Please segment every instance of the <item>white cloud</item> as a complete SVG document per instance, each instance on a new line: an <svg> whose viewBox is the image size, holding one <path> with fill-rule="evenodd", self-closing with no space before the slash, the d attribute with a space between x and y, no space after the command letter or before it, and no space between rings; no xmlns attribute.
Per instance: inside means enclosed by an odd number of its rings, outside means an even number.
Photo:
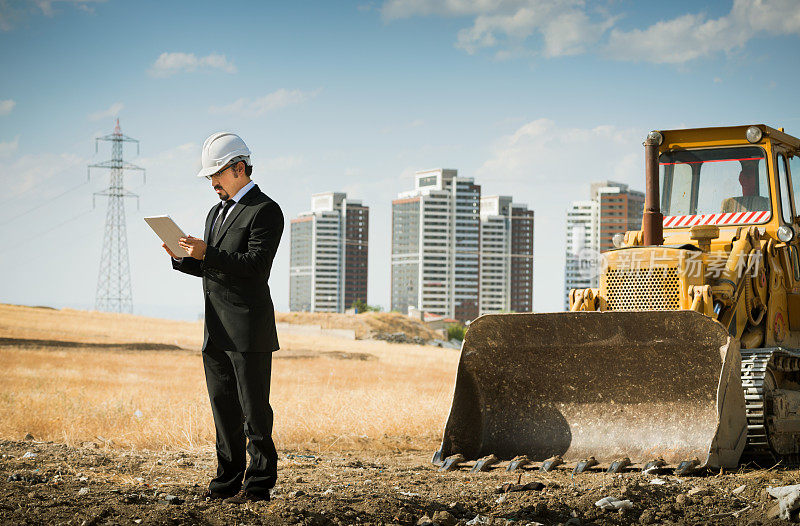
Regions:
<svg viewBox="0 0 800 526"><path fill-rule="evenodd" d="M604 51L607 56L620 60L678 64L724 52L728 53L742 48L753 38L761 34L772 35L800 34L800 8L795 0L735 0L730 13L717 19L708 19L704 14L686 14L670 20L660 21L644 29L635 29L628 31L612 30Z"/></svg>
<svg viewBox="0 0 800 526"><path fill-rule="evenodd" d="M182 72L186 72L218 70L228 73L236 73L237 69L234 64L227 59L225 55L217 54L212 53L204 57L198 57L192 53L172 52L164 52L157 59L149 71L150 75L156 77L167 77Z"/></svg>
<svg viewBox="0 0 800 526"><path fill-rule="evenodd" d="M549 58L582 54L597 49L607 57L616 60L677 64L723 52L728 53L742 48L753 38L760 35L800 35L800 8L796 0L734 0L731 12L712 20L702 13L686 13L672 19L660 21L648 27L625 30L613 27L622 16L606 14L605 7L580 0L387 0L382 7L383 18L388 21L419 16L436 16L472 19L472 23L458 32L456 46L471 55L485 49L493 49L496 60L505 60L517 56L527 56L532 52Z"/></svg>
<svg viewBox="0 0 800 526"><path fill-rule="evenodd" d="M234 114L253 117L262 115L268 112L292 105L298 104L315 97L320 93L320 89L310 92L306 92L299 90L288 90L282 88L266 95L256 98L241 98L228 105L222 106L211 106L208 111L213 114Z"/></svg>
<svg viewBox="0 0 800 526"><path fill-rule="evenodd" d="M15 101L11 99L4 100L0 100L0 116L8 115L13 109L16 105Z"/></svg>
<svg viewBox="0 0 800 526"><path fill-rule="evenodd" d="M682 63L721 51L729 51L744 44L751 35L735 30L730 19L725 17L714 20L705 20L703 15L687 14L671 20L658 22L644 30L635 29L627 32L612 29L605 52L609 57L620 60L643 61L658 63Z"/></svg>
<svg viewBox="0 0 800 526"><path fill-rule="evenodd" d="M17 152L19 144L19 136L16 136L13 141L4 142L0 142L0 158L6 158L11 156Z"/></svg>
<svg viewBox="0 0 800 526"><path fill-rule="evenodd" d="M601 125L591 128L560 128L550 119L541 118L526 123L512 133L497 140L492 149L493 154L479 170L479 174L491 175L493 179L499 178L524 184L546 182L550 185L561 186L574 190L571 195L580 194L581 185L592 180L611 177L617 165L627 156L638 151L641 139L634 130L625 130L609 125ZM625 178L630 179L633 174L627 174Z"/></svg>
<svg viewBox="0 0 800 526"><path fill-rule="evenodd" d="M55 16L58 12L54 7L56 4L67 5L90 13L94 12L93 8L93 4L102 3L107 0L36 0L24 2L17 2L5 0L0 0L0 31L10 31L22 20L29 16L43 15L49 17Z"/></svg>
<svg viewBox="0 0 800 526"><path fill-rule="evenodd" d="M97 121L109 118L114 118L118 116L120 112L124 107L124 104L120 102L115 102L107 109L92 113L88 115L88 119L92 121Z"/></svg>
<svg viewBox="0 0 800 526"><path fill-rule="evenodd" d="M545 43L544 56L551 57L582 54L588 47L599 41L604 34L614 24L614 19L609 19L596 23L592 22L585 12L573 10L558 15L541 28Z"/></svg>
<svg viewBox="0 0 800 526"><path fill-rule="evenodd" d="M34 0L33 2L41 11L45 16L52 17L56 12L54 8L54 4L70 5L76 8L89 12L93 12L93 8L92 4L103 3L107 0Z"/></svg>
<svg viewBox="0 0 800 526"><path fill-rule="evenodd" d="M525 0L387 0L382 7L382 13L385 18L390 20L420 16L438 15L443 16L468 16L495 11L504 11L513 10L530 3Z"/></svg>
<svg viewBox="0 0 800 526"><path fill-rule="evenodd" d="M800 8L796 0L735 0L731 15L740 24L749 26L753 31L763 31L775 34L800 34Z"/></svg>
<svg viewBox="0 0 800 526"><path fill-rule="evenodd" d="M15 159L0 164L0 184L11 184L12 180L16 191L21 194L39 185L57 175L61 175L71 170L78 172L85 178L85 168L89 161L74 154L63 154L39 153L34 155L24 155ZM4 145L8 145L9 155L13 155L17 148L17 138L11 143L0 143Z"/></svg>
<svg viewBox="0 0 800 526"><path fill-rule="evenodd" d="M533 37L540 36L543 44L541 51L546 57L552 57L582 53L590 46L597 42L613 24L614 19L603 15L591 17L582 0L562 0L554 2L547 0L443 0L439 1L411 0L388 0L381 9L386 20L422 16L474 17L472 25L459 31L456 46L472 54L484 48L500 48L495 55L498 60L505 60L514 55L525 55L516 50Z"/></svg>
<svg viewBox="0 0 800 526"><path fill-rule="evenodd" d="M541 51L547 58L581 53L600 39L604 33L613 23L613 19L606 19L595 22L591 20L578 2L549 3L538 0L531 0L527 5L518 7L507 13L494 13L477 15L471 27L459 31L457 46L472 54L483 48L501 47L502 49L519 46L532 36L540 34L545 45ZM501 59L506 55L501 54L497 57Z"/></svg>

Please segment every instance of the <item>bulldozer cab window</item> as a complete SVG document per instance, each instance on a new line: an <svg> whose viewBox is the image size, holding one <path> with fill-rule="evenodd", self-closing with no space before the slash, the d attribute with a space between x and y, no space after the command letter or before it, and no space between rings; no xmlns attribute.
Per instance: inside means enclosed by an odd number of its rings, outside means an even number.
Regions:
<svg viewBox="0 0 800 526"><path fill-rule="evenodd" d="M797 153L789 157L789 168L791 177L793 193L794 193L795 212L796 216L800 216L800 209L798 209L798 205L800 205L800 157Z"/></svg>
<svg viewBox="0 0 800 526"><path fill-rule="evenodd" d="M778 183L780 186L780 194L783 222L791 224L793 219L791 205L790 189L789 188L786 160L783 154L780 153L776 155L776 169L778 176Z"/></svg>
<svg viewBox="0 0 800 526"><path fill-rule="evenodd" d="M664 216L674 216L738 212L771 211L765 152L760 147L737 147L697 150L684 150L664 153L659 158L662 195L661 209Z"/></svg>

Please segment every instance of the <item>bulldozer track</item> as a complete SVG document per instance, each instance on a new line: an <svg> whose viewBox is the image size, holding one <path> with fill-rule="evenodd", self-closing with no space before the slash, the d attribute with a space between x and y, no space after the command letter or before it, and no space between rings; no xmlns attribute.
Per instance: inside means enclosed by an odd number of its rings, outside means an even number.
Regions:
<svg viewBox="0 0 800 526"><path fill-rule="evenodd" d="M745 400L747 425L747 440L743 456L757 462L776 462L780 460L785 460L793 464L797 463L797 455L781 455L774 451L769 441L769 432L767 419L769 408L765 386L765 378L768 370L787 372L795 372L800 371L800 353L779 348L741 349L742 364L741 369L741 377Z"/></svg>

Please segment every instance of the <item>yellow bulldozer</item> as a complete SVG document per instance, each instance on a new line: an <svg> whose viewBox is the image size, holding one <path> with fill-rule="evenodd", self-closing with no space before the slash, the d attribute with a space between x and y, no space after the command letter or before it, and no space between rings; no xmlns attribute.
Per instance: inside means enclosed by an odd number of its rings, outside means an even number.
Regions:
<svg viewBox="0 0 800 526"><path fill-rule="evenodd" d="M615 235L614 248L598 257L598 287L569 292L570 312L483 315L470 324L462 348L452 406L435 462L444 467L481 458L475 466L512 459L510 468L540 461L542 469L573 462L577 471L590 467L667 466L686 473L703 468L732 468L746 461L796 463L800 458L800 149L799 139L765 125L653 131L645 138L645 198L642 229Z"/></svg>

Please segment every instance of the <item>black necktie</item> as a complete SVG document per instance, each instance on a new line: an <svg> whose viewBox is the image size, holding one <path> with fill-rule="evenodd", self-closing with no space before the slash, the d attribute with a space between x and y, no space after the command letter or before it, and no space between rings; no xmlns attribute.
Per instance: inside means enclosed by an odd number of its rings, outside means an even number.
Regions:
<svg viewBox="0 0 800 526"><path fill-rule="evenodd" d="M216 220L212 228L211 237L211 241L214 245L217 241L217 236L221 227L230 208L237 203L232 199L228 199L225 203L222 210L218 215Z"/></svg>

